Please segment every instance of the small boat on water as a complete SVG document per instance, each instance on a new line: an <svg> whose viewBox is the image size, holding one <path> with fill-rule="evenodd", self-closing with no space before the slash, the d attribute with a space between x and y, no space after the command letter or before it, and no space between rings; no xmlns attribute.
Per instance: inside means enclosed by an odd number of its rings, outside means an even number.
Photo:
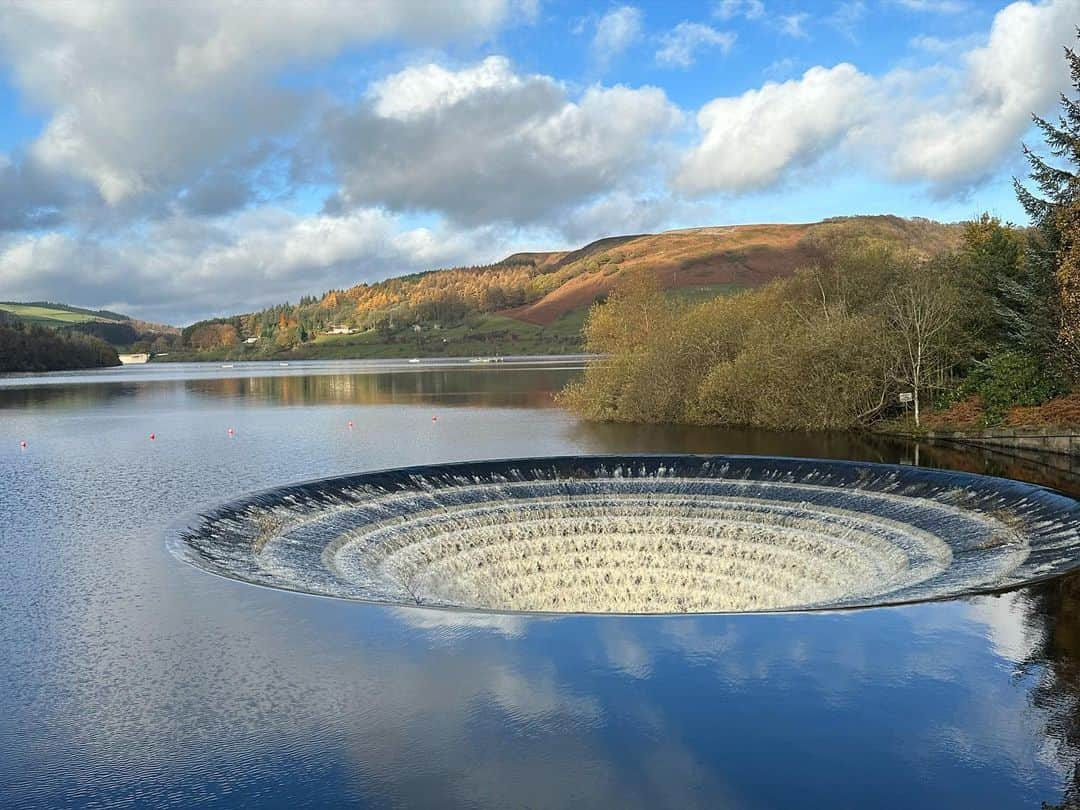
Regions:
<svg viewBox="0 0 1080 810"><path fill-rule="evenodd" d="M417 364L421 361L417 358L412 358L407 361L411 364Z"/></svg>
<svg viewBox="0 0 1080 810"><path fill-rule="evenodd" d="M278 366L284 367L288 367L290 363L286 362L282 362L278 364L280 365Z"/></svg>
<svg viewBox="0 0 1080 810"><path fill-rule="evenodd" d="M234 364L223 364L222 363L221 368L234 368Z"/></svg>
<svg viewBox="0 0 1080 810"><path fill-rule="evenodd" d="M118 357L122 365L143 364L149 362L151 355L148 353L129 353L127 354L119 354Z"/></svg>

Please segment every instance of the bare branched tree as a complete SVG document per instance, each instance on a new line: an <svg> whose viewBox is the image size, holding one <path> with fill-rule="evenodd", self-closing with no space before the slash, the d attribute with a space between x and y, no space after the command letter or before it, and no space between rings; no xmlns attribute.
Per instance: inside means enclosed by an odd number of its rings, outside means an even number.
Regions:
<svg viewBox="0 0 1080 810"><path fill-rule="evenodd" d="M888 294L885 303L887 323L894 336L897 354L896 373L898 382L910 386L913 399L915 425L920 426L922 400L927 391L941 384L952 365L951 337L958 319L958 301L953 287L929 266L914 268L910 276Z"/></svg>

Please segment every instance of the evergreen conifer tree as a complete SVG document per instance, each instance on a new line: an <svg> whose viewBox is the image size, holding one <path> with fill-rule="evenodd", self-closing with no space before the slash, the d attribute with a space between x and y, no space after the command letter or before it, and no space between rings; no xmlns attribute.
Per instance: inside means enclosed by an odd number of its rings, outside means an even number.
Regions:
<svg viewBox="0 0 1080 810"><path fill-rule="evenodd" d="M1061 114L1056 124L1035 115L1032 119L1043 134L1050 156L1044 158L1024 145L1024 153L1030 165L1030 176L1039 193L1030 192L1020 181L1015 181L1018 198L1031 219L1036 231L1029 243L1026 278L1014 292L1022 304L1023 317L1014 322L1013 330L1019 344L1035 355L1053 361L1056 355L1074 377L1080 376L1080 56L1070 47L1064 52L1070 68L1075 98L1061 94Z"/></svg>

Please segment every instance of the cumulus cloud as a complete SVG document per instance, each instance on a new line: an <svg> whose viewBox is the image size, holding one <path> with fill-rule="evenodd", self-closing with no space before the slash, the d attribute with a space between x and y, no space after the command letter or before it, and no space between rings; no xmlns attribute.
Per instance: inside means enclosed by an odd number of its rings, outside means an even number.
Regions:
<svg viewBox="0 0 1080 810"><path fill-rule="evenodd" d="M640 10L632 6L621 6L606 13L599 19L590 47L591 55L601 67L605 67L642 37L643 16Z"/></svg>
<svg viewBox="0 0 1080 810"><path fill-rule="evenodd" d="M873 80L847 63L831 68L814 67L799 79L780 83L769 82L738 97L714 99L701 109L696 120L703 139L685 158L676 181L680 188L690 193L702 193L715 190L748 191L773 185L793 166L809 165L848 136L851 129L866 118L865 100L873 87Z"/></svg>
<svg viewBox="0 0 1080 810"><path fill-rule="evenodd" d="M952 86L932 100L906 99L904 119L888 141L892 147L891 174L895 179L925 181L939 194L946 194L972 187L997 170L1004 155L1016 151L1033 112L1044 113L1057 101L1058 93L1068 86L1068 73L1061 49L1072 37L1073 26L1080 17L1080 0L1058 0L1043 4L1016 2L996 14L987 43L967 53Z"/></svg>
<svg viewBox="0 0 1080 810"><path fill-rule="evenodd" d="M252 13L251 5L200 0L181 4L118 0L108 3L67 4L28 2L5 3L0 10L0 49L10 65L14 82L31 101L49 112L48 124L30 149L42 166L88 180L108 205L184 185L194 173L251 139L280 133L294 126L312 99L269 80L286 64L330 56L345 46L392 36L430 43L491 32L510 15L508 0L470 0L433 4L418 0L374 0L361 4L327 0L282 0L271 13Z"/></svg>
<svg viewBox="0 0 1080 810"><path fill-rule="evenodd" d="M245 311L283 301L300 290L308 293L409 272L472 261L484 256L491 260L509 247L486 229L470 232L404 227L392 216L380 210L357 210L340 215L298 216L281 209L264 207L216 222L181 216L155 222L142 237L99 239L92 236L56 232L15 236L0 244L0 286L11 299L95 302L150 319L171 320Z"/></svg>
<svg viewBox="0 0 1080 810"><path fill-rule="evenodd" d="M1070 79L1060 49L1071 37L1071 26L1080 16L1080 0L1053 0L1043 3L1016 2L998 12L985 43L962 54L956 63L934 65L921 70L898 69L874 78L848 64L810 69L800 79L777 84L772 82L738 96L714 99L698 111L699 140L684 157L675 185L690 194L748 191L776 185L794 169L812 165L831 153L842 152L850 165L862 166L891 180L920 183L938 196L962 195L998 171L1007 157L1016 154L1033 112L1042 114L1051 109ZM933 51L937 41L920 43Z"/></svg>
<svg viewBox="0 0 1080 810"><path fill-rule="evenodd" d="M683 21L661 36L660 47L657 51L655 57L658 64L671 67L688 68L694 64L698 50L714 47L726 54L736 42L736 35L731 32L723 32L703 24Z"/></svg>
<svg viewBox="0 0 1080 810"><path fill-rule="evenodd" d="M670 228L673 222L699 223L713 221L718 213L706 202L700 201L691 203L666 193L653 193L643 190L621 190L596 199L566 212L558 223L559 232L573 245L583 245L605 236L655 232Z"/></svg>
<svg viewBox="0 0 1080 810"><path fill-rule="evenodd" d="M365 99L353 108L336 111L327 117L325 132L342 185L336 208L379 204L398 211L436 211L463 225L498 222L529 224L556 216L562 209L617 187L656 161L660 137L679 121L680 114L659 88L591 87L574 100L563 85L544 75L518 75L504 57L490 57L478 65L454 71L435 65L411 67L372 85Z"/></svg>

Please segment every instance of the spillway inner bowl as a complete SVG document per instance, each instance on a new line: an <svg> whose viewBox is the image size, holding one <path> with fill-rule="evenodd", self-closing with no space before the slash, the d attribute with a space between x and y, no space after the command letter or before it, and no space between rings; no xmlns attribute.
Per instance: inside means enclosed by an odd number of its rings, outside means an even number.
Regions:
<svg viewBox="0 0 1080 810"><path fill-rule="evenodd" d="M674 455L666 456L585 456L519 459L404 468L310 482L254 494L198 514L170 537L170 549L183 560L213 573L253 583L309 593L385 603L494 611L661 614L837 608L901 603L1003 589L1080 568L1080 503L1062 494L1020 482L956 472L880 464L762 457Z"/></svg>

